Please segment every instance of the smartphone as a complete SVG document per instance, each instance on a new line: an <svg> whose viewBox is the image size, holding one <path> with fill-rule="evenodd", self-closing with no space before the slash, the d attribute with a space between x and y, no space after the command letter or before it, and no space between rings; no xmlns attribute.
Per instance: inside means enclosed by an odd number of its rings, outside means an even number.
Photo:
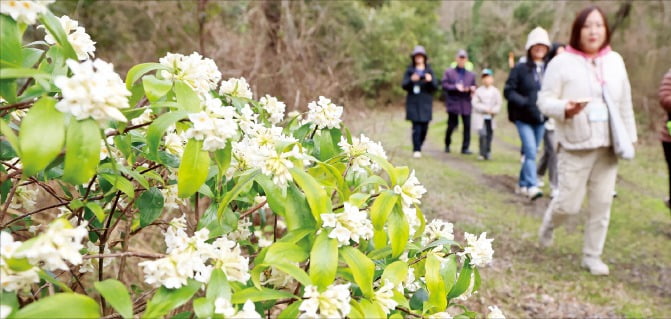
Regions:
<svg viewBox="0 0 671 319"><path fill-rule="evenodd" d="M584 107L592 100L589 98L582 98L574 100L575 103L578 104L579 107Z"/></svg>

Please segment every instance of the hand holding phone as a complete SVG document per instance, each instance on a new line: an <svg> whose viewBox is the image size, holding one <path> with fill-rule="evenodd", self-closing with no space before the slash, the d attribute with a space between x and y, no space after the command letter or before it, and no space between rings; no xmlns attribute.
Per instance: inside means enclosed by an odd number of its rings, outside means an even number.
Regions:
<svg viewBox="0 0 671 319"><path fill-rule="evenodd" d="M567 118L571 118L580 112L586 107L590 100L589 98L583 98L581 99L577 99L573 101L569 101L566 106L565 111L565 117Z"/></svg>

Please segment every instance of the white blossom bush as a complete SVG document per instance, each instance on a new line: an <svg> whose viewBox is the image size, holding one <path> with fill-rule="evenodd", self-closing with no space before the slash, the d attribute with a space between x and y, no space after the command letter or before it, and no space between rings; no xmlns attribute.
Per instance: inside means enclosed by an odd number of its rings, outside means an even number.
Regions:
<svg viewBox="0 0 671 319"><path fill-rule="evenodd" d="M1 318L50 317L73 318L124 317L154 318L167 316L207 318L308 318L365 317L472 318L480 316L459 303L480 288L479 268L490 263L494 252L486 235L465 234L467 245L457 244L452 223L436 220L427 223L419 207L426 190L408 167L391 165L381 144L363 135L352 137L342 124L343 107L323 96L306 106L306 113L285 115L286 105L276 97L264 95L258 102L244 77L221 81L221 74L214 61L195 52L188 55L169 53L157 63L144 63L131 68L123 82L111 63L92 59L95 44L78 23L66 16L57 19L46 7L52 1L3 1L0 19L1 44L0 57L0 276L1 289L0 314ZM31 27L45 31L45 42L22 44L22 32ZM504 317L498 306L492 306L488 317ZM136 236L162 239L156 242L137 240Z"/></svg>

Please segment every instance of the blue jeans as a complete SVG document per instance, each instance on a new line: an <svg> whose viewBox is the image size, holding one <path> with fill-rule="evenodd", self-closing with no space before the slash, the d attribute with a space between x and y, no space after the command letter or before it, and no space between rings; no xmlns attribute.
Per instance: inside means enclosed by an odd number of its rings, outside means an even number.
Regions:
<svg viewBox="0 0 671 319"><path fill-rule="evenodd" d="M516 121L515 124L518 130L522 144L522 150L524 157L524 161L521 168L519 179L519 187L531 187L537 185L537 179L536 156L538 148L543 138L544 130L544 124L530 124L519 121Z"/></svg>

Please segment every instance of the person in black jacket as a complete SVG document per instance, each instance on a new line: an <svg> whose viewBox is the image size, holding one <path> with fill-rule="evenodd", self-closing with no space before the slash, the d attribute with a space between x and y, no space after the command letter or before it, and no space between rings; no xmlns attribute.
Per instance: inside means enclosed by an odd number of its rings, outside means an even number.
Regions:
<svg viewBox="0 0 671 319"><path fill-rule="evenodd" d="M429 122L432 120L432 110L433 94L437 88L437 84L432 70L427 62L428 58L425 49L421 46L416 46L411 54L412 64L406 69L402 83L402 88L408 92L406 99L406 120L412 121L412 129L413 157L417 158L421 157L421 148L427 134Z"/></svg>
<svg viewBox="0 0 671 319"><path fill-rule="evenodd" d="M536 163L536 154L543 137L545 118L537 106L538 91L540 90L545 68L544 59L551 46L548 34L544 29L537 27L529 33L525 48L527 52L527 58L525 62L517 64L511 71L505 85L504 95L508 102L508 112L509 120L515 123L521 140L524 159L520 173L517 192L534 200L542 196L542 192L538 186Z"/></svg>

